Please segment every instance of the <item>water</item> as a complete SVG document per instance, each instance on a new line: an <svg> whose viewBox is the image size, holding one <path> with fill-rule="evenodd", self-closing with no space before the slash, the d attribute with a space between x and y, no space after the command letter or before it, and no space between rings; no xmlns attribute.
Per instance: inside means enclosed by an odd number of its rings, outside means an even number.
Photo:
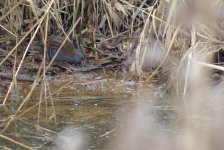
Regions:
<svg viewBox="0 0 224 150"><path fill-rule="evenodd" d="M223 109L222 94L220 90L222 83L219 85L202 84L194 87L192 85L186 95L186 99L175 99L174 96L167 94L163 84L159 85L152 85L141 82L128 81L121 78L106 78L102 75L89 74L80 76L76 74L69 76L65 76L49 79L49 85L50 89L44 90L43 87L47 87L42 83L36 88L29 100L18 114L17 119L11 123L9 127L2 134L15 140L23 145L16 144L0 137L0 144L1 148L8 147L12 149L23 150L25 145L39 150L47 150L49 149L58 150L62 149L67 150L124 150L152 149L157 150L201 149L210 150L213 146L216 149L223 149L222 135L223 113ZM15 112L30 89L30 84L21 84L18 90L19 96L14 94L11 98L16 97L21 97L16 101L12 100L5 106L1 106L1 129L3 129L8 118ZM43 93L42 99L48 99L39 105L41 88Z"/></svg>
<svg viewBox="0 0 224 150"><path fill-rule="evenodd" d="M79 80L78 83L74 81L64 88L52 95L52 101L49 99L17 119L17 121L13 122L4 134L24 144L37 149L45 150L46 149L87 149L91 150L114 149L118 139L126 134L128 134L126 130L131 123L133 125L132 129L138 131L138 128L144 128L144 126L154 126L161 129L165 126L169 126L170 120L174 121L177 120L177 115L178 107L167 106L164 100L164 95L160 88L151 85L147 85L141 82L128 81L111 79L105 79L97 76L95 81ZM30 100L24 108L23 111L28 109L39 101L40 86L33 94ZM66 84L68 80L60 80L60 82L52 82L51 88L51 93L53 93ZM8 146L14 149L23 149L22 147L4 140L0 141L1 146ZM27 89L27 85L22 85L20 89Z"/></svg>

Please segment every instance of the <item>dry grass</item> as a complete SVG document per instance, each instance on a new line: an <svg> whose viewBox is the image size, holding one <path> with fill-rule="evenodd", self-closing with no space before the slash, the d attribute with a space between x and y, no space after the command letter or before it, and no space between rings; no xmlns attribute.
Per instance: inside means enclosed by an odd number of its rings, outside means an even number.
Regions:
<svg viewBox="0 0 224 150"><path fill-rule="evenodd" d="M13 1L2 0L0 3L0 50L0 66L1 72L8 70L12 75L11 82L6 93L1 101L3 106L11 103L12 93L16 93L15 101L20 102L18 87L18 76L23 74L21 70L27 65L30 60L27 56L35 41L42 42L45 46L45 50L42 61L39 65L37 70L33 72L35 75L35 79L32 84L28 93L17 106L15 111L2 121L0 125L2 133L6 133L9 126L10 126L33 108L39 106L39 112L41 112L41 104L49 100L54 107L52 97L55 93L51 91L51 88L48 80L46 74L53 61L53 59L50 63L46 62L46 43L48 35L58 35L66 37L64 43L67 38L74 40L80 48L84 45L86 47L90 47L97 52L103 47L120 46L119 44L110 44L119 39L129 41L127 49L118 51L131 60L129 72L133 76L138 76L147 83L151 81L156 75L165 74L174 98L178 100L187 111L187 112L198 114L199 107L203 106L200 101L196 101L202 98L197 93L204 93L201 91L191 94L193 90L205 85L201 83L197 85L191 84L210 73L197 74L197 70L209 70L216 69L224 71L223 67L212 63L212 58L215 53L223 49L224 30L223 21L223 2L220 0L211 1L207 0L201 0L197 1L191 0L160 0L151 5L150 0L77 0L73 1L67 0L57 1L51 0L43 1L27 0ZM27 104L38 85L41 85L40 96L40 101L31 107L24 110L24 106ZM28 149L33 149L1 134L0 137ZM1 47L6 47L8 41L11 47L7 50L2 50ZM150 74L144 70L151 70ZM193 99L194 101L187 102L189 99ZM27 43L24 49L23 43ZM151 58L157 58L156 62ZM193 132L191 129L185 131ZM196 147L196 144L189 148ZM158 46L154 46L156 41ZM148 59L149 64L145 64ZM40 118L38 114L38 124ZM206 138L204 142L208 142ZM208 106L211 103L207 102Z"/></svg>

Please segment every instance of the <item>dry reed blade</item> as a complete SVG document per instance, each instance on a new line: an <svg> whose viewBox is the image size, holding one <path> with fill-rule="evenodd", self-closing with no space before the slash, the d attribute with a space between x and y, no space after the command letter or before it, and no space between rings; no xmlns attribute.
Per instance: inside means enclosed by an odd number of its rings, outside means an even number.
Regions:
<svg viewBox="0 0 224 150"><path fill-rule="evenodd" d="M33 150L33 148L26 145L17 141L18 140L15 140L2 134L0 134L0 137L15 144L20 146L24 148L29 150Z"/></svg>

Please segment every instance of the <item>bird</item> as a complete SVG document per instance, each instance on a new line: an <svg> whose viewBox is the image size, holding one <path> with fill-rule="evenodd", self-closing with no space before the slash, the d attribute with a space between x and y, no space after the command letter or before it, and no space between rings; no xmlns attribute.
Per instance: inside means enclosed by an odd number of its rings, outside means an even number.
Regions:
<svg viewBox="0 0 224 150"><path fill-rule="evenodd" d="M72 42L68 39L64 44L57 55L54 60L56 62L65 62L73 64L76 64L82 62L85 56L84 55L82 51L74 46ZM48 60L51 61L63 43L65 39L64 37L58 36L48 36L47 41L46 47L47 55L46 55ZM42 56L44 53L44 46L45 45L41 44L41 50Z"/></svg>

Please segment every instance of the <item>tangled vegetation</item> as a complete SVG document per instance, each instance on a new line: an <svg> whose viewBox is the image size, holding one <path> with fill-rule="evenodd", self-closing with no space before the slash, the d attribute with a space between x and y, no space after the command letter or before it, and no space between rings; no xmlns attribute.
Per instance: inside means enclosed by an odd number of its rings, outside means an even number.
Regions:
<svg viewBox="0 0 224 150"><path fill-rule="evenodd" d="M0 0L0 78L2 82L0 84L0 107L7 109L6 114L2 113L2 119L0 119L0 128L3 134L0 134L0 138L28 149L33 149L22 143L18 142L9 136L4 136L17 121L21 121L21 117L25 115L45 102L50 99L51 106L53 105L52 96L58 91L50 91L51 87L49 81L49 76L53 76L59 74L63 71L78 72L84 72L99 69L107 69L112 71L114 76L118 72L126 79L130 79L141 80L148 84L157 79L167 83L168 90L175 94L175 99L184 98L192 91L187 85L191 82L181 76L183 74L189 77L192 73L189 67L192 62L204 67L206 71L213 72L222 72L224 69L221 65L223 61L223 48L224 30L223 5L221 0L210 1L206 0L101 0ZM46 56L46 52L42 53L40 45L44 45L45 52L48 39L53 36L64 37L61 48L68 39L73 42L76 48L82 51L85 55L85 61L81 64L68 64L64 65L58 64L55 65L53 60L49 61ZM26 82L30 85L29 90L25 92L18 88L21 82ZM27 103L34 97L38 97L39 101L35 103ZM41 122L38 114L37 125ZM216 74L214 78L221 78ZM39 95L33 93L37 90ZM56 68L62 69L59 72Z"/></svg>

